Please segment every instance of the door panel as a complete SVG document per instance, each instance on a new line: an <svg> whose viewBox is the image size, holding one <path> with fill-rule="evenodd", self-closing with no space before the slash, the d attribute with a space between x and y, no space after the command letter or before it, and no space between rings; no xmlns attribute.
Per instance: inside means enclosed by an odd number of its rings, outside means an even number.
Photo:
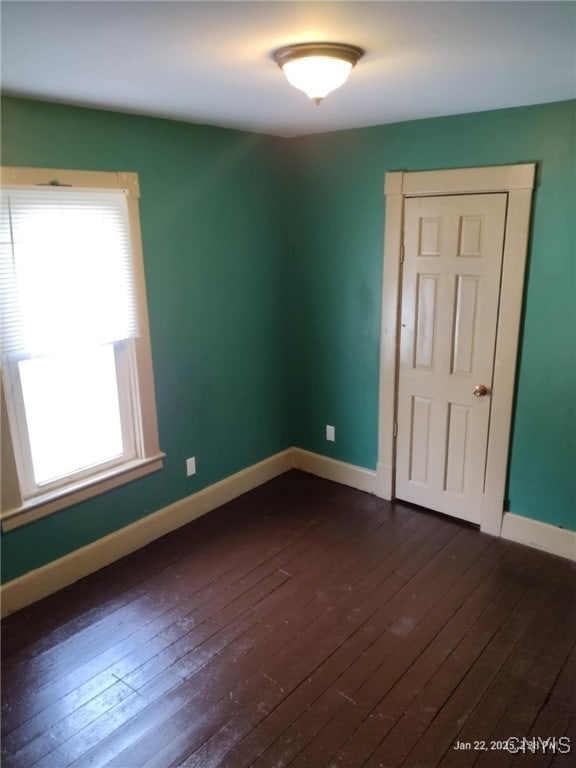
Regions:
<svg viewBox="0 0 576 768"><path fill-rule="evenodd" d="M429 444L431 400L419 397L412 397L412 408L410 430L411 434L410 461L410 467L409 476L411 481L422 484L427 484L429 480Z"/></svg>
<svg viewBox="0 0 576 768"><path fill-rule="evenodd" d="M402 285L396 486L397 497L474 522L479 522L485 469L502 260L507 194L469 195L413 198L405 200L404 240L405 250ZM473 394L476 384L484 384L489 393L478 398Z"/></svg>

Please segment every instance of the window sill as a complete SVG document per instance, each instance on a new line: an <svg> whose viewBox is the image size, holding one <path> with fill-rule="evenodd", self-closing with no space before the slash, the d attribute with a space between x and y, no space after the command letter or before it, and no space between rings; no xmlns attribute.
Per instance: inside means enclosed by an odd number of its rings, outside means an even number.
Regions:
<svg viewBox="0 0 576 768"><path fill-rule="evenodd" d="M163 466L164 453L159 453L151 457L134 460L92 476L62 488L38 495L24 501L20 507L2 512L1 516L3 533L12 530L68 507L160 470Z"/></svg>

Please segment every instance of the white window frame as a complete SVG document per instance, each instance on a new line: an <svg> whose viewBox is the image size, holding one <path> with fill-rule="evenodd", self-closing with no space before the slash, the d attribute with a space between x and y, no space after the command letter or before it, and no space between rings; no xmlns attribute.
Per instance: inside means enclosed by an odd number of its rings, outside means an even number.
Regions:
<svg viewBox="0 0 576 768"><path fill-rule="evenodd" d="M109 343L114 351L115 367L123 447L123 453L94 467L86 467L50 481L40 483L36 481L33 470L29 431L26 421L23 392L18 364L29 356L19 353L10 354L3 362L3 370L7 395L7 408L21 493L24 500L45 494L49 491L67 487L72 483L132 461L142 455L140 436L141 426L137 417L138 404L135 400L133 383L136 363L133 352L133 339Z"/></svg>
<svg viewBox="0 0 576 768"><path fill-rule="evenodd" d="M164 454L160 451L158 434L139 214L139 187L137 173L120 173L5 167L1 171L1 186L10 188L57 184L86 189L123 190L126 194L131 240L139 334L137 338L114 343L116 365L125 450L123 455L110 461L39 487L30 475L29 451L27 429L18 425L24 414L23 403L16 400L22 397L17 368L19 357L14 355L4 364L0 380L1 392L0 415L1 437L0 515L3 531L8 531L159 470L163 467Z"/></svg>

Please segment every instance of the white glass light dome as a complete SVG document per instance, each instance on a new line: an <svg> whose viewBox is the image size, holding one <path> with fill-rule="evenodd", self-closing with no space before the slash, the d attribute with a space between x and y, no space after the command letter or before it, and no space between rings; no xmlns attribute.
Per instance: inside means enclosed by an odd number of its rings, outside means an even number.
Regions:
<svg viewBox="0 0 576 768"><path fill-rule="evenodd" d="M339 43L306 43L281 48L274 52L273 57L277 64L283 70L288 81L296 88L302 91L317 104L328 94L346 82L351 71L358 59L363 55L364 51L358 47Z"/></svg>

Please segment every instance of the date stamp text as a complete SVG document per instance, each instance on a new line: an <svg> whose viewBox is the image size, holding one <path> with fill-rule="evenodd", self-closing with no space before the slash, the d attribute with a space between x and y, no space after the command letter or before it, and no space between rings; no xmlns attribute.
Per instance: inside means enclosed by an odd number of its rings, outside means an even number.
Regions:
<svg viewBox="0 0 576 768"><path fill-rule="evenodd" d="M565 755L571 753L571 743L569 738L564 736L558 737L517 737L513 736L505 739L493 740L456 741L453 746L453 750L470 751L478 751L507 752L511 754L534 754Z"/></svg>

